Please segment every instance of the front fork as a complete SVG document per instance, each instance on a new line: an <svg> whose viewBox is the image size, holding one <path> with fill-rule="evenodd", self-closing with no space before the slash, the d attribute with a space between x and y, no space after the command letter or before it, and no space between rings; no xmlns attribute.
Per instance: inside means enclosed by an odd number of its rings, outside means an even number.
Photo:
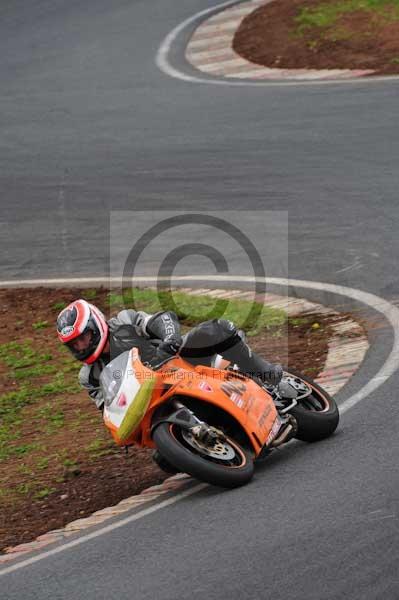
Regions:
<svg viewBox="0 0 399 600"><path fill-rule="evenodd" d="M178 425L182 428L190 431L192 435L200 441L204 443L214 444L218 440L225 440L225 436L223 432L216 428L208 425L202 421L188 408L176 400L171 401L176 411L166 416L158 418L151 428L151 434L159 424L166 422Z"/></svg>

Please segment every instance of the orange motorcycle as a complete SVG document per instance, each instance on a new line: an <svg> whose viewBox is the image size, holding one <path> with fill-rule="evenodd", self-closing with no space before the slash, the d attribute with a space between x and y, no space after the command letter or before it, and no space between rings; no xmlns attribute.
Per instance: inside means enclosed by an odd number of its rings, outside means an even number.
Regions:
<svg viewBox="0 0 399 600"><path fill-rule="evenodd" d="M294 438L309 442L320 440L332 434L338 425L339 413L335 401L318 385L307 377L285 372L282 381L274 387L248 377L229 366L223 368L195 366L177 356L171 357L155 370L141 362L137 348L133 348L112 360L103 370L100 381L105 401L104 420L118 445L125 446L135 445L156 449L169 465L196 478L215 485L230 488L246 484L254 473L254 461L266 457L273 449Z"/></svg>

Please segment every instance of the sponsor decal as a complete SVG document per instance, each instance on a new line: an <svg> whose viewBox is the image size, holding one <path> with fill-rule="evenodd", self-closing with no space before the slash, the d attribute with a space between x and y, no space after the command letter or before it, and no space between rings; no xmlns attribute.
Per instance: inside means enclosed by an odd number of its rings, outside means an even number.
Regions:
<svg viewBox="0 0 399 600"><path fill-rule="evenodd" d="M236 406L242 409L245 405L245 401L242 395L246 390L246 385L239 381L230 382L224 383L220 386L222 390L230 399Z"/></svg>
<svg viewBox="0 0 399 600"><path fill-rule="evenodd" d="M117 401L117 405L122 408L126 406L127 405L127 401L126 397L124 393L123 392Z"/></svg>
<svg viewBox="0 0 399 600"><path fill-rule="evenodd" d="M251 410L254 402L255 401L255 397L252 395L251 395L246 398L246 405L245 409L247 413L250 413Z"/></svg>
<svg viewBox="0 0 399 600"><path fill-rule="evenodd" d="M261 415L258 422L259 426L262 428L265 423L265 422L271 411L271 406L269 405L267 405L265 409Z"/></svg>
<svg viewBox="0 0 399 600"><path fill-rule="evenodd" d="M206 382L204 381L202 381L199 383L199 387L202 391L210 393L213 392L213 388Z"/></svg>
<svg viewBox="0 0 399 600"><path fill-rule="evenodd" d="M171 317L166 313L167 314L163 314L161 318L164 324L166 334L165 339L170 336L172 336L176 333L175 329L175 325Z"/></svg>
<svg viewBox="0 0 399 600"><path fill-rule="evenodd" d="M245 376L243 374L235 372L227 372L225 375L225 379L228 381L232 381L236 382L239 381L242 389L246 389L246 387L244 383L242 383L242 380Z"/></svg>
<svg viewBox="0 0 399 600"><path fill-rule="evenodd" d="M68 336L72 334L75 331L75 327L73 326L66 326L62 328L61 333L62 336Z"/></svg>
<svg viewBox="0 0 399 600"><path fill-rule="evenodd" d="M222 391L229 397L234 393L241 394L245 392L247 388L246 388L245 384L240 381L228 381L230 382L223 383L221 386Z"/></svg>
<svg viewBox="0 0 399 600"><path fill-rule="evenodd" d="M267 446L271 444L280 429L281 425L281 420L279 416L277 416L274 422L270 432L267 438L266 443Z"/></svg>
<svg viewBox="0 0 399 600"><path fill-rule="evenodd" d="M234 393L231 394L230 398L234 404L235 403L239 408L243 408L245 403L244 398L239 394L234 392Z"/></svg>

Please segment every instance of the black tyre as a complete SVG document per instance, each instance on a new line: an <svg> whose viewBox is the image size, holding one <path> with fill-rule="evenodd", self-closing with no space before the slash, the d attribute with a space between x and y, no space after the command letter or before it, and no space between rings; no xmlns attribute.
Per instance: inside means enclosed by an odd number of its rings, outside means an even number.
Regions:
<svg viewBox="0 0 399 600"><path fill-rule="evenodd" d="M299 401L298 405L291 409L289 413L293 415L297 421L298 427L298 431L295 437L300 440L307 442L315 442L328 437L336 430L339 422L339 412L338 407L334 399L320 386L311 379L301 374L290 371L290 374L300 378L312 388L312 393L308 398Z"/></svg>
<svg viewBox="0 0 399 600"><path fill-rule="evenodd" d="M251 456L238 444L229 437L217 443L218 448L217 452L208 450L202 445L197 443L188 431L175 424L165 422L158 425L153 434L154 441L161 455L178 470L189 474L196 478L211 484L227 488L234 488L248 483L253 476L254 466Z"/></svg>
<svg viewBox="0 0 399 600"><path fill-rule="evenodd" d="M152 458L159 468L165 472L171 474L177 474L179 471L172 465L162 456L158 450L156 450L153 455Z"/></svg>

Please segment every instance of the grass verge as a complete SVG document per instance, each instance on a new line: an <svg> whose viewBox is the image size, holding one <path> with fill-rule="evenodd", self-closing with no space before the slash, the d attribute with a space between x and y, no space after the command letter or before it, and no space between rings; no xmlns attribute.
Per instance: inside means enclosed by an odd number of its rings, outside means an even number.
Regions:
<svg viewBox="0 0 399 600"><path fill-rule="evenodd" d="M294 36L305 37L308 48L315 49L324 41L336 42L358 37L372 36L373 27L399 22L399 0L339 0L335 2L324 2L311 6L302 6L294 20L295 26L292 32ZM355 15L359 16L359 31L354 31L344 20ZM363 16L367 24L366 29L360 21Z"/></svg>

